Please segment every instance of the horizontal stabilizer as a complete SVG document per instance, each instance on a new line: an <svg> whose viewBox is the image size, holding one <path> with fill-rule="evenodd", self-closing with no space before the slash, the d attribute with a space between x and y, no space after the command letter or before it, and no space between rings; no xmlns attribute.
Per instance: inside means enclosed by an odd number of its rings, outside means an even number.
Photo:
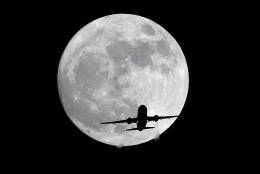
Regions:
<svg viewBox="0 0 260 174"><path fill-rule="evenodd" d="M151 129L156 127L146 127L143 129Z"/></svg>
<svg viewBox="0 0 260 174"><path fill-rule="evenodd" d="M133 128L131 129L127 129L126 131L139 130L138 128ZM144 127L146 128L142 128L145 129L151 129L156 127Z"/></svg>

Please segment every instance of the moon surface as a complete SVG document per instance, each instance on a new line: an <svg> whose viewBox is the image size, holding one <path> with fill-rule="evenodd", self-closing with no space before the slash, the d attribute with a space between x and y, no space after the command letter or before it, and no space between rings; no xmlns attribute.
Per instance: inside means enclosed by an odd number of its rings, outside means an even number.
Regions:
<svg viewBox="0 0 260 174"><path fill-rule="evenodd" d="M173 124L176 118L161 120L157 122L148 122L146 126L153 126L157 128L140 131L125 131L126 129L136 127L136 124L123 124L105 125L99 124L102 122L119 120L137 116L137 110L140 105L146 105L147 107L149 116L158 115L179 115L184 105L187 96L188 88L188 70L186 61L183 53L180 47L176 41L166 30L156 23L146 18L140 16L127 14L114 14L97 19L88 24L78 31L68 44L64 52L60 61L58 73L58 84L59 92L63 107L66 113L76 126L88 136L100 142L116 146L127 146L141 144L157 137Z"/></svg>

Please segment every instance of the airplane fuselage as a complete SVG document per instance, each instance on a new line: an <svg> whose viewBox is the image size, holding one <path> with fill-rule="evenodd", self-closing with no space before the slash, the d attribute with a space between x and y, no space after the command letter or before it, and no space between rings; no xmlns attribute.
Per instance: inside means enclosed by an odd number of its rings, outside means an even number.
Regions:
<svg viewBox="0 0 260 174"><path fill-rule="evenodd" d="M146 127L147 121L147 109L145 105L141 105L138 109L138 113L137 117L138 117L137 127L139 131L141 131Z"/></svg>

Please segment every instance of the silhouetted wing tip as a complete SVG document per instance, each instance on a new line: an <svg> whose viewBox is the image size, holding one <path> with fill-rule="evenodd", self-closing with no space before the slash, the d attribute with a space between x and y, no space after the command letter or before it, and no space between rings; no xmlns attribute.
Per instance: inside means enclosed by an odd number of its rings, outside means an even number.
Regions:
<svg viewBox="0 0 260 174"><path fill-rule="evenodd" d="M160 116L159 119L164 119L171 118L175 118L179 116Z"/></svg>
<svg viewBox="0 0 260 174"><path fill-rule="evenodd" d="M125 120L119 120L121 121L117 121L107 122L102 122L99 124L110 124L123 123L127 121Z"/></svg>
<svg viewBox="0 0 260 174"><path fill-rule="evenodd" d="M133 128L129 129L126 129L126 131L129 131L138 130L138 128Z"/></svg>
<svg viewBox="0 0 260 174"><path fill-rule="evenodd" d="M110 122L102 122L99 124L113 124Z"/></svg>

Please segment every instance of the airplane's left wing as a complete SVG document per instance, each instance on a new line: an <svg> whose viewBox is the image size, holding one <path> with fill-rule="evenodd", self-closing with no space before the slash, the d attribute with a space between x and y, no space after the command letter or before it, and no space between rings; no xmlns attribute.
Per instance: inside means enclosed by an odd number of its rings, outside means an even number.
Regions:
<svg viewBox="0 0 260 174"><path fill-rule="evenodd" d="M129 118L125 120L114 121L110 122L103 122L100 124L111 124L124 123L131 124L132 123L136 123L137 122L137 118Z"/></svg>
<svg viewBox="0 0 260 174"><path fill-rule="evenodd" d="M160 116L156 115L152 117L147 117L147 121L153 121L157 122L159 120L164 119L168 119L177 117L179 116Z"/></svg>
<svg viewBox="0 0 260 174"><path fill-rule="evenodd" d="M127 131L140 130L137 128L133 128L129 129L126 129L126 131ZM142 129L151 129L156 127L145 127Z"/></svg>

